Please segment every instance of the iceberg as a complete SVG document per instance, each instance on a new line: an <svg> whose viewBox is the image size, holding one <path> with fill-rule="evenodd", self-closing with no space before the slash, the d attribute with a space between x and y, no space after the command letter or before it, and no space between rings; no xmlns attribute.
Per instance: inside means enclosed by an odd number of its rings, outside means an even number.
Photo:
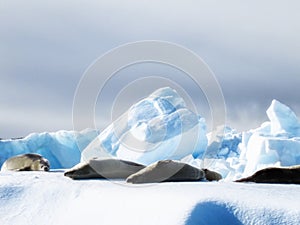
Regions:
<svg viewBox="0 0 300 225"><path fill-rule="evenodd" d="M287 106L283 104L276 100L273 100L271 104L271 105L267 111L267 114L271 122L270 124L271 134L276 136L282 134L286 135L290 135L291 137L300 136L300 123L297 117L293 111Z"/></svg>
<svg viewBox="0 0 300 225"><path fill-rule="evenodd" d="M267 111L267 115L270 121L264 122L259 128L242 133L242 141L240 145L241 151L239 159L239 165L243 164L243 171L235 171L235 177L243 177L251 175L258 170L272 166L291 166L300 164L300 124L298 119L294 112L287 106L274 99Z"/></svg>
<svg viewBox="0 0 300 225"><path fill-rule="evenodd" d="M24 138L4 140L0 140L0 166L9 158L16 155L30 153L37 153L41 155L49 160L51 169L69 168L75 165L80 162L81 154L81 149L86 147L99 133L97 130L87 129L80 132L72 131L61 131L49 133L50 132L39 133L33 133Z"/></svg>
<svg viewBox="0 0 300 225"><path fill-rule="evenodd" d="M6 159L19 154L37 153L48 159L52 169L60 169L72 167L78 163L94 157L115 157L148 165L159 160L170 159L180 160L200 168L208 168L222 174L224 180L229 181L248 176L261 169L272 166L291 166L300 164L300 123L294 112L287 106L274 99L266 112L269 120L263 123L260 127L239 133L227 126L220 128L225 133L215 139L215 148L212 152L208 152L208 141L211 137L211 133L206 134L206 126L205 119L188 109L184 101L175 90L166 87L160 89L133 105L122 116L100 133L96 130L88 129L80 132L74 131L61 131L50 133L46 132L38 134L34 133L20 139L0 140L0 167Z"/></svg>
<svg viewBox="0 0 300 225"><path fill-rule="evenodd" d="M217 172L219 172L226 181L230 181L249 176L261 169L274 166L291 166L300 164L300 145L299 120L293 111L287 106L274 99L266 112L270 121L263 122L260 127L239 133L228 127L224 127L224 136L218 140L220 146L213 157L207 157L194 159L193 157L189 156L182 159L182 161L198 167L207 167Z"/></svg>
<svg viewBox="0 0 300 225"><path fill-rule="evenodd" d="M167 87L157 90L147 97L138 102L129 108L130 109L103 131L82 153L82 161L95 157L115 157L140 163L147 165L159 160L170 159L179 160L190 154L195 158L201 156L205 151L207 146L206 127L205 119L188 109L184 101L175 90Z"/></svg>

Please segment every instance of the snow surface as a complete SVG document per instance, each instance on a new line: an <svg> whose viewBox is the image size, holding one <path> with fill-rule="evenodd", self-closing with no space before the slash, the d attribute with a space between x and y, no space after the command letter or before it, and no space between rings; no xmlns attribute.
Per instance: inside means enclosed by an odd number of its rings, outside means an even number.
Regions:
<svg viewBox="0 0 300 225"><path fill-rule="evenodd" d="M63 176L62 172L25 172L13 173L6 172L0 174L0 224L4 225L51 224L55 225L76 224L94 224L151 225L156 224L185 225L224 224L228 225L247 224L251 225L280 224L299 225L300 217L300 185L246 184L228 182L205 182L167 183L140 185L130 185L120 181L93 180L75 181Z"/></svg>

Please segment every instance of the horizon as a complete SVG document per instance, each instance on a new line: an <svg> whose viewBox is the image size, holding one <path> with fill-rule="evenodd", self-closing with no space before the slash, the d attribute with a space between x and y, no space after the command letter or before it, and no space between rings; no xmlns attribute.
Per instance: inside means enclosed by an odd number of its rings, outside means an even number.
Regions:
<svg viewBox="0 0 300 225"><path fill-rule="evenodd" d="M42 3L34 0L23 1L0 1L0 27L3 32L0 44L0 72L1 76L0 89L0 138L22 137L34 132L54 132L60 130L73 130L72 111L76 89L83 75L93 62L107 52L121 45L144 40L160 40L180 45L192 51L204 60L217 79L223 92L227 111L226 124L239 131L255 128L267 120L266 111L272 100L276 99L291 108L298 117L300 113L299 90L300 82L300 51L298 22L300 18L298 11L300 3L293 1L288 3L268 1L263 3L256 0L249 3L230 1L220 3L215 1L182 2L176 1L131 1L124 5L121 1L92 1L86 2L82 1L72 2L65 0L58 2L47 1ZM114 118L138 100L146 96L158 87L169 85L176 87L192 101L200 115L207 119L211 123L211 114L205 93L188 79L185 73L170 67L153 63L145 63L127 67L117 71L107 83L104 95L95 103L96 121L97 127L102 129L112 121L111 110L115 107L114 103L118 102ZM122 98L119 93L130 93ZM133 91L123 89L130 87Z"/></svg>

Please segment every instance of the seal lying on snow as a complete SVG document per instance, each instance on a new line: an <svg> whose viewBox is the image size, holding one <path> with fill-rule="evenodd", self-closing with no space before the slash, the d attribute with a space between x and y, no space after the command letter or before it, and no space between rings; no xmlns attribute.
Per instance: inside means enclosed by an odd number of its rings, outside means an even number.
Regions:
<svg viewBox="0 0 300 225"><path fill-rule="evenodd" d="M29 154L24 154L15 156L10 158L4 162L2 166L1 171L49 171L50 167L50 165L47 159L43 158L42 156L38 154L28 153Z"/></svg>
<svg viewBox="0 0 300 225"><path fill-rule="evenodd" d="M90 160L86 163L81 163L66 171L64 175L73 179L90 179L95 178L118 179L126 179L130 175L146 167L143 165L132 162L123 160L109 158L107 159L99 159L95 158Z"/></svg>
<svg viewBox="0 0 300 225"><path fill-rule="evenodd" d="M196 181L205 179L205 174L203 170L199 169L188 164L183 163L170 160L163 160L150 165L147 167L132 175L127 178L126 182L135 184L142 183L164 182L169 181Z"/></svg>
<svg viewBox="0 0 300 225"><path fill-rule="evenodd" d="M155 163L147 167L143 165L127 161L116 159L98 159L96 158L91 160L86 163L81 163L77 165L69 170L65 172L65 176L69 177L73 179L89 179L96 178L119 179L126 179L127 177L127 182L132 183L147 183L154 182L177 181L191 181L204 180L206 179L210 181L214 180L218 180L222 178L220 174L206 169L202 170L184 163L179 162L170 160L163 160Z"/></svg>
<svg viewBox="0 0 300 225"><path fill-rule="evenodd" d="M267 183L271 183L292 184L300 184L300 165L296 166L288 167L283 167L279 168L273 167L266 168L258 171L251 176L237 180L235 181L238 182L246 182Z"/></svg>
<svg viewBox="0 0 300 225"><path fill-rule="evenodd" d="M203 169L204 173L205 173L205 177L207 181L218 181L222 179L222 178L221 174L217 173L217 172L206 169Z"/></svg>

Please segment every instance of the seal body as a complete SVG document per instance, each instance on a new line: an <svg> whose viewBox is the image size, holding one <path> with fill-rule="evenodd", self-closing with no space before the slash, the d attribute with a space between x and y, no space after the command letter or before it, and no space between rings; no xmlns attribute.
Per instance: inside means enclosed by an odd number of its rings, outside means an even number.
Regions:
<svg viewBox="0 0 300 225"><path fill-rule="evenodd" d="M140 164L128 161L117 159L110 158L104 159L100 159L94 158L96 159L92 159L85 163L81 163L66 171L64 175L73 179L91 179L95 178L118 179L124 179L142 169L146 167Z"/></svg>
<svg viewBox="0 0 300 225"><path fill-rule="evenodd" d="M2 166L1 171L49 171L50 167L49 161L38 154L28 153L29 154L24 154L15 156L10 158L4 162Z"/></svg>
<svg viewBox="0 0 300 225"><path fill-rule="evenodd" d="M279 168L273 167L266 168L258 171L251 176L237 180L235 181L238 182L245 182L266 183L271 183L292 184L300 184L300 165L296 166Z"/></svg>
<svg viewBox="0 0 300 225"><path fill-rule="evenodd" d="M164 182L171 181L197 181L205 179L205 174L203 170L199 169L188 164L182 163L177 161L169 160L162 160L150 165L147 167L132 175L127 178L126 182L135 184L142 183Z"/></svg>
<svg viewBox="0 0 300 225"><path fill-rule="evenodd" d="M209 170L207 169L203 169L204 173L205 173L205 177L207 181L218 181L222 179L222 175L214 171Z"/></svg>

